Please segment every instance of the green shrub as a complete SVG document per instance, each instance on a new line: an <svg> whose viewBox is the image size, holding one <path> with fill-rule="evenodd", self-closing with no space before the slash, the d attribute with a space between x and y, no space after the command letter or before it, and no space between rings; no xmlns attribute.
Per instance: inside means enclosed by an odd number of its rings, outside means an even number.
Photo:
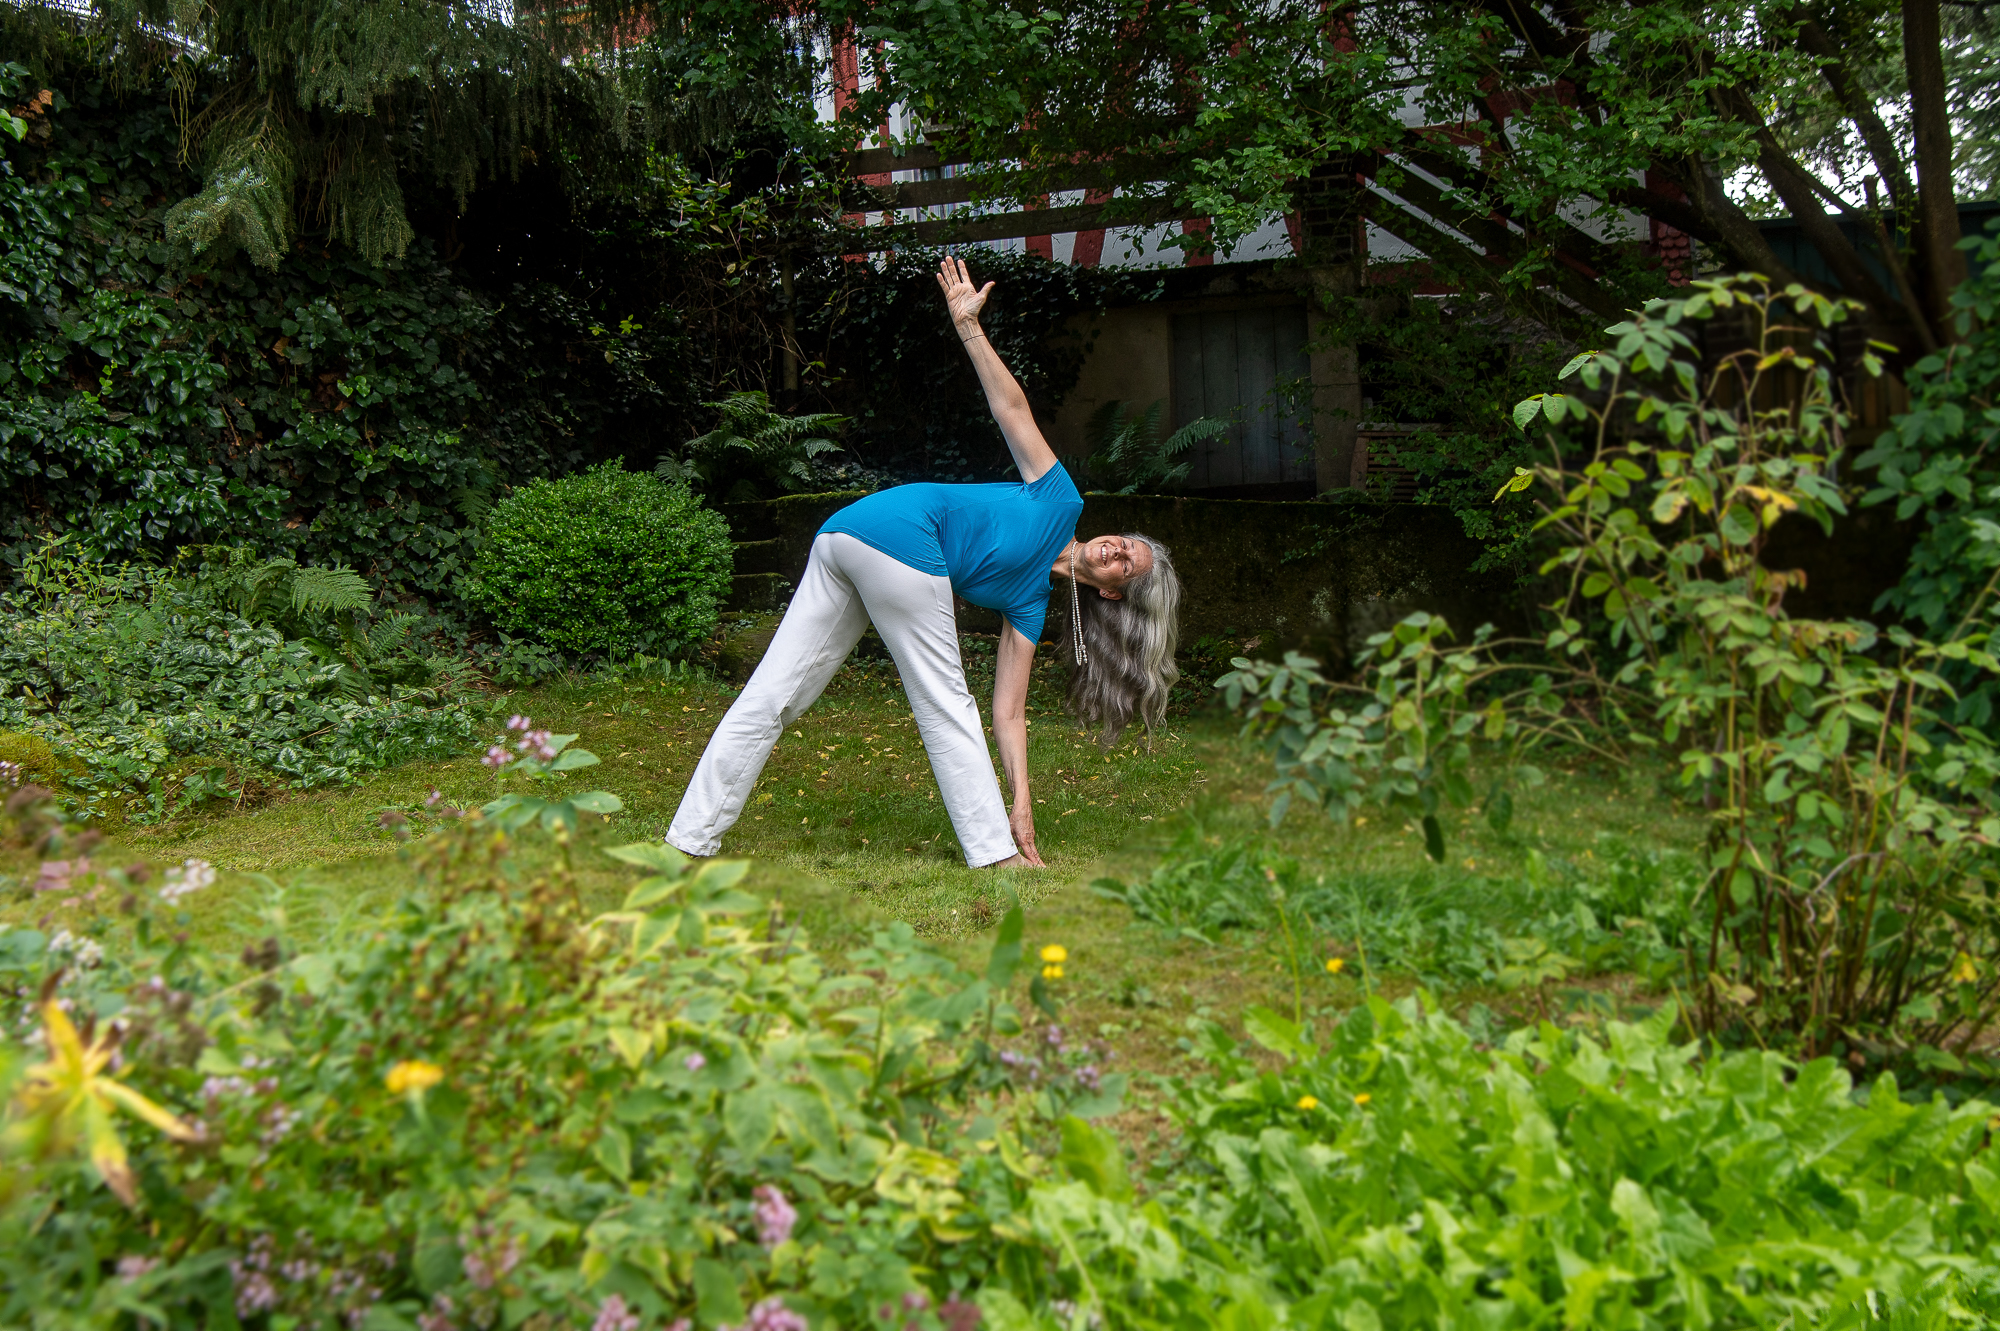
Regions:
<svg viewBox="0 0 2000 1331"><path fill-rule="evenodd" d="M1832 367L1851 305L1751 275L1697 284L1686 299L1652 303L1566 367L1584 392L1542 394L1516 405L1518 426L1579 421L1593 433L1589 454L1518 470L1500 493L1535 491L1565 593L1540 643L1494 642L1489 625L1456 647L1443 620L1420 612L1372 639L1364 695L1327 681L1313 660L1289 653L1283 667L1243 660L1219 684L1275 758L1280 796L1345 811L1372 797L1420 821L1433 859L1444 860L1446 806L1471 807L1474 749L1487 747L1485 769L1539 782L1525 756L1556 737L1616 761L1644 751L1674 755L1683 787L1711 808L1687 968L1689 1015L1707 1035L1764 1046L1780 1040L1801 1053L1905 1058L1948 1074L1992 1064L1981 1040L2000 1020L2000 859L2000 748L1979 728L1949 724L1959 691L1946 679L2000 681L1986 627L1960 615L1945 641L1920 640L1901 627L1793 617L1783 603L1800 575L1764 567L1760 555L1780 518L1793 512L1828 531L1844 504L1831 470L1846 421ZM1740 347L1704 370L1689 331L1718 316L1739 321ZM1498 831L1512 813L1503 787L1481 801Z"/></svg>
<svg viewBox="0 0 2000 1331"><path fill-rule="evenodd" d="M1484 983L1512 989L1578 974L1630 969L1662 982L1680 965L1690 923L1690 902L1700 878L1692 863L1623 846L1604 834L1591 864L1549 863L1539 851L1529 851L1525 873L1505 879L1438 866L1398 872L1343 869L1312 875L1256 837L1212 838L1196 825L1184 830L1147 877L1130 883L1102 877L1091 886L1096 895L1124 904L1138 919L1203 943L1221 944L1245 934L1278 952L1282 964L1306 973L1318 970L1325 956L1351 952L1377 970L1413 974L1429 985Z"/></svg>
<svg viewBox="0 0 2000 1331"><path fill-rule="evenodd" d="M467 599L488 613L500 629L526 633L563 651L624 656L639 652L665 656L711 634L733 575L733 550L726 523L685 488L646 474L626 471L614 462L568 477L530 482L496 506L486 528L486 542L476 559Z"/></svg>

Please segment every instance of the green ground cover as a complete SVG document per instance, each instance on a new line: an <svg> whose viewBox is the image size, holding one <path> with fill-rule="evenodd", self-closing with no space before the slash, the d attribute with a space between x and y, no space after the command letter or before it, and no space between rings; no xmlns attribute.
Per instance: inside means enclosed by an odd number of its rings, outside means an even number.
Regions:
<svg viewBox="0 0 2000 1331"><path fill-rule="evenodd" d="M1603 880L1635 856L1656 862L1699 840L1701 813L1662 794L1648 778L1578 766L1553 768L1548 786L1526 794L1505 835L1468 816L1454 827L1450 862L1431 864L1415 824L1376 811L1344 826L1306 809L1268 830L1267 763L1238 738L1236 723L1192 690L1151 746L1134 736L1106 753L1062 716L1046 664L1031 695L1030 762L1047 870L995 873L965 868L890 663L857 656L776 747L750 809L725 842L725 854L754 859L747 887L790 910L824 946L854 944L876 923L899 919L953 951L978 952L1012 899L1026 905L1033 942L1062 942L1071 952L1063 993L1081 1021L1137 1066L1171 1066L1186 1018L1239 1011L1248 1001L1293 1004L1293 964L1256 927L1192 936L1140 918L1090 887L1105 878L1142 884L1176 845L1239 846L1298 865L1298 879L1316 900L1312 947L1349 959L1342 976L1326 976L1312 957L1308 1002L1350 1004L1360 996L1359 934L1386 940L1374 964L1392 993L1425 978L1475 1001L1529 1013L1552 1002L1589 1013L1645 987L1631 977L1550 972L1561 994L1506 990L1462 966L1430 965L1440 935L1487 930L1512 939L1577 901L1564 885ZM438 817L426 802L435 789L445 805L476 806L494 795L494 776L473 753L374 772L355 787L270 793L252 808L220 803L160 824L111 826L96 862L169 865L197 857L221 869L216 887L189 902L196 936L238 948L270 933L275 917L294 938L344 936L375 918L415 882L411 860L383 816L399 812L418 833ZM497 734L513 712L578 740L603 760L568 782L617 794L625 811L579 827L575 860L587 904L610 909L623 880L590 849L661 836L732 688L699 672L660 678L575 677L490 698L487 729ZM15 845L0 860L9 881L0 919L82 932L101 905L34 890L36 859Z"/></svg>
<svg viewBox="0 0 2000 1331"><path fill-rule="evenodd" d="M1891 1078L1858 1089L1843 1063L1676 1043L1677 1009L1630 975L1504 954L1526 976L1418 992L1409 968L1452 969L1436 934L1520 936L1673 879L1671 852L1699 823L1660 792L1561 764L1507 827L1454 826L1454 862L1431 863L1419 828L1373 815L1347 831L1304 815L1264 837L1263 771L1220 714L1180 716L1155 748L1098 753L1041 709L1033 759L1054 803L1077 808L1054 869L1002 877L965 870L942 850L941 815L909 772L882 672L859 665L779 752L763 809L729 851L696 870L652 840L728 691L705 679L590 681L492 700L591 737L607 760L571 780L628 795L633 807L567 837L451 819L400 846L382 822L423 825L432 786L468 803L492 790L476 758L391 769L361 786L119 832L93 851L100 865L210 857L229 870L211 886L101 875L109 901L14 896L9 913L101 936L103 951L59 986L82 1032L50 1001L22 1022L57 1061L27 1073L11 1042L0 1046L0 1085L17 1094L0 1191L0 1323L131 1325L357 1326L372 1331L478 1326L802 1330L897 1324L919 1331L1401 1326L1994 1325L1995 1201L1988 1103L1905 1097ZM82 952L73 939L14 964L30 994ZM1251 923L1173 923L1181 898L1224 901ZM83 1153L61 1108L103 1102ZM1280 930L1258 917L1257 883L1285 892ZM1649 938L1650 921L1611 921L1596 936ZM93 1065L117 1029L123 1062ZM1303 927L1309 955L1277 943Z"/></svg>

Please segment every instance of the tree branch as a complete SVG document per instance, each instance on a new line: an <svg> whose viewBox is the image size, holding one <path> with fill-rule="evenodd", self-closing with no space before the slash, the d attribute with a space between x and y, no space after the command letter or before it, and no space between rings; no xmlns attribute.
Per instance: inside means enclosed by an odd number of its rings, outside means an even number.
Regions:
<svg viewBox="0 0 2000 1331"><path fill-rule="evenodd" d="M1892 136L1870 100L1860 91L1832 39L1817 21L1808 20L1800 28L1799 41L1802 48L1816 61L1836 100L1855 125L1885 186L1890 191L1892 208L1908 207L1915 199L1915 191Z"/></svg>
<svg viewBox="0 0 2000 1331"><path fill-rule="evenodd" d="M1753 127L1759 150L1758 167L1786 205L1796 226L1820 253L1845 294L1865 302L1884 321L1894 321L1887 313L1898 303L1864 267L1858 252L1823 209L1808 175L1781 146L1742 87L1731 85L1717 90L1725 113Z"/></svg>

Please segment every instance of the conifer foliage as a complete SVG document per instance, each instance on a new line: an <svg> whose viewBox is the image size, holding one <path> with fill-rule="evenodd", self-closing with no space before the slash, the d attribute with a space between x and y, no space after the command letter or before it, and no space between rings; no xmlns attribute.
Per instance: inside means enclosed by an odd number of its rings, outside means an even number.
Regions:
<svg viewBox="0 0 2000 1331"><path fill-rule="evenodd" d="M463 207L481 180L513 178L525 164L556 162L585 193L643 180L653 151L722 139L762 115L778 92L800 90L796 35L785 21L726 65L706 69L703 48L666 38L622 54L632 35L653 25L630 1L518 10L507 0L411 5L389 0L279 0L271 4L239 0L107 0L84 16L50 5L0 6L0 34L43 79L80 60L124 87L165 75L175 87L176 158L196 172L198 190L178 196L166 218L166 240L183 261L223 257L240 248L264 269L275 269L300 234L324 235L370 264L405 254L416 237L404 191L413 180L444 189Z"/></svg>

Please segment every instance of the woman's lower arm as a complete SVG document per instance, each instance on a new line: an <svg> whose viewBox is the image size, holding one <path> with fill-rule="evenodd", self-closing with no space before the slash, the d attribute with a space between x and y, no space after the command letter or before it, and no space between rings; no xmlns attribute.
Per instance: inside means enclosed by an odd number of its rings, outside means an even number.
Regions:
<svg viewBox="0 0 2000 1331"><path fill-rule="evenodd" d="M1001 763L1010 792L1010 804L1020 804L1030 800L1029 781L1026 757L1027 746L1025 718L1021 716L1006 717L996 716L994 724L995 740L1000 753Z"/></svg>
<svg viewBox="0 0 2000 1331"><path fill-rule="evenodd" d="M1024 804L1030 798L1027 757L1026 706L1035 645L1010 623L1003 624L997 655L993 708L993 730L1002 765L1014 804Z"/></svg>

